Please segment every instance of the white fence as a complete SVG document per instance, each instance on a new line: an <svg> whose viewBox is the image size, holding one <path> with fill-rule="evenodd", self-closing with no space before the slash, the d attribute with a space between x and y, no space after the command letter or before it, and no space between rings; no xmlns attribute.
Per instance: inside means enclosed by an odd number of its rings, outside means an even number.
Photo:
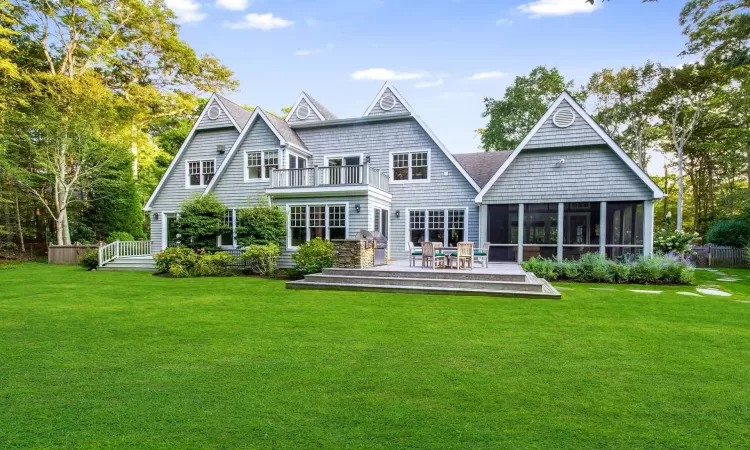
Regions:
<svg viewBox="0 0 750 450"><path fill-rule="evenodd" d="M151 241L116 241L99 248L99 267L119 257L138 256L144 256L151 255Z"/></svg>

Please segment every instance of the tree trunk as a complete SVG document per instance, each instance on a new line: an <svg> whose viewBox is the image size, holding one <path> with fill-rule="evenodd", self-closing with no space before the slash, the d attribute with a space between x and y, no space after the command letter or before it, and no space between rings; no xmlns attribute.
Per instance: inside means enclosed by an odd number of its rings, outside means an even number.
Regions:
<svg viewBox="0 0 750 450"><path fill-rule="evenodd" d="M72 244L70 236L69 221L68 219L67 208L62 212L62 221L63 235L64 245L70 245Z"/></svg>
<svg viewBox="0 0 750 450"><path fill-rule="evenodd" d="M683 203L684 185L683 181L684 171L684 162L682 149L681 147L677 149L677 159L678 171L677 175L678 181L677 214L676 225L676 229L681 231L683 224L683 215L682 211L683 207Z"/></svg>
<svg viewBox="0 0 750 450"><path fill-rule="evenodd" d="M131 152L133 156L133 160L132 164L134 181L138 179L138 144L137 142L138 132L136 123L135 118L131 118Z"/></svg>
<svg viewBox="0 0 750 450"><path fill-rule="evenodd" d="M16 194L15 199L16 215L18 234L20 245L20 249L22 253L26 253L24 235L23 231L21 218L20 213L18 194Z"/></svg>
<svg viewBox="0 0 750 450"><path fill-rule="evenodd" d="M666 219L668 212L668 201L669 197L668 190L669 186L668 173L668 168L667 163L665 158L664 171L664 194L663 211L665 223L666 223Z"/></svg>

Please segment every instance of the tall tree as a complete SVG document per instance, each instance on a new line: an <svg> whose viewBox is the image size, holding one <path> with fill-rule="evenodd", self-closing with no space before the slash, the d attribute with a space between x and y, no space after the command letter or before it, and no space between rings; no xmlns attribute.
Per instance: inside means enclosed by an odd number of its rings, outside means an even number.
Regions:
<svg viewBox="0 0 750 450"><path fill-rule="evenodd" d="M688 37L689 41L683 54L702 54L707 62L712 63L724 62L733 67L750 65L750 50L748 46L750 39L750 0L689 0L684 7L680 15L680 23L684 28L683 33Z"/></svg>
<svg viewBox="0 0 750 450"><path fill-rule="evenodd" d="M659 73L655 64L649 61L641 67L626 67L616 71L605 69L592 75L587 86L587 92L595 97L595 119L629 154L644 171L649 161L648 151L654 139L654 121L655 109L648 95L657 85Z"/></svg>
<svg viewBox="0 0 750 450"><path fill-rule="evenodd" d="M575 90L573 80L567 81L557 68L548 68L544 66L537 66L526 76L517 76L512 85L507 88L503 99L499 100L488 97L484 99L485 109L483 116L489 118L486 128L480 130L482 147L487 150L511 149L516 147L557 97L566 89L579 102L584 102L587 96L583 89Z"/></svg>

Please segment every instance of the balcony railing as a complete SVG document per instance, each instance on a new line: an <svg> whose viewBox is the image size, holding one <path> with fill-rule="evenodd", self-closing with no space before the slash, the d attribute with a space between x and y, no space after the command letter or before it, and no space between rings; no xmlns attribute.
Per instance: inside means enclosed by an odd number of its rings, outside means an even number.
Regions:
<svg viewBox="0 0 750 450"><path fill-rule="evenodd" d="M365 185L374 187L389 193L389 178L387 174L379 169L365 165L335 166L273 170L271 176L271 188L325 187L349 185Z"/></svg>

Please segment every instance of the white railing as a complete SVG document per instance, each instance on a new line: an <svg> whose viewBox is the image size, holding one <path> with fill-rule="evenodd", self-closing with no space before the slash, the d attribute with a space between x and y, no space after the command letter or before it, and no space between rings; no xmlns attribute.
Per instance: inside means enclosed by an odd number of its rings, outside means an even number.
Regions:
<svg viewBox="0 0 750 450"><path fill-rule="evenodd" d="M151 241L116 241L99 248L99 267L119 257L138 256L144 256L151 255Z"/></svg>
<svg viewBox="0 0 750 450"><path fill-rule="evenodd" d="M372 167L367 164L362 165L314 167L310 168L273 170L271 176L271 188L330 186L347 185L369 185L389 193L389 178L387 173Z"/></svg>

